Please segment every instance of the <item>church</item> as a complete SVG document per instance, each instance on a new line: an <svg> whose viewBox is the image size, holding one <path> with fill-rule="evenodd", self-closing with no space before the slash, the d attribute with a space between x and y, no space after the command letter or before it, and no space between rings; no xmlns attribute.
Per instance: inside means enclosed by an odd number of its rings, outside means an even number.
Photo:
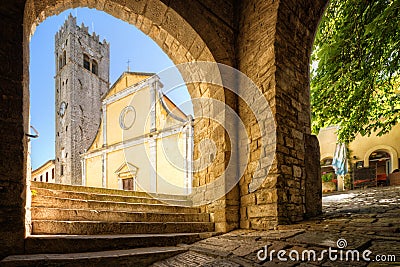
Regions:
<svg viewBox="0 0 400 267"><path fill-rule="evenodd" d="M110 88L109 79L110 57L110 46L106 40L100 41L96 33L90 34L84 25L77 26L75 17L70 15L55 37L56 72L55 79L56 112L55 181L57 183L149 192L169 194L190 194L192 185L193 132L192 117L185 114L162 92L163 85L158 76L152 73L124 72Z"/></svg>
<svg viewBox="0 0 400 267"><path fill-rule="evenodd" d="M161 91L162 85L158 76L152 74L129 72L124 72L102 100L102 120L96 136L93 143L89 148L87 152L82 154L83 170L83 185L94 187L100 187L158 193L179 194L190 194L192 174L190 165L192 161L193 131L191 116L187 116Z"/></svg>

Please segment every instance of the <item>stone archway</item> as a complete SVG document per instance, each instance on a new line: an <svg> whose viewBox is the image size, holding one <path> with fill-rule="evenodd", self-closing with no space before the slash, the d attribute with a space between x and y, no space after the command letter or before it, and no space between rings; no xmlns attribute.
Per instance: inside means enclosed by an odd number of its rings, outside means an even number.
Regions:
<svg viewBox="0 0 400 267"><path fill-rule="evenodd" d="M202 37L175 11L174 7L165 5L162 1L133 1L122 4L118 1L103 2L99 1L74 1L70 2L60 1L42 1L28 0L25 5L24 28L24 49L25 53L24 58L25 65L29 56L29 40L37 25L48 17L59 13L70 8L83 6L100 10L106 12L135 26L156 42L175 64L179 64L197 61L204 61L215 62L225 52L216 50L216 58L211 52L208 45L204 42ZM200 171L195 170L193 185L200 186L212 182L215 177L219 177L224 171L229 160L230 147L226 145L228 136L223 132L226 126L207 117L196 119L197 115L202 113L201 109L212 109L212 106L206 107L194 104L194 111L195 115L194 136L195 149L194 154L195 159L203 156L196 145L201 143L205 139L211 139L217 146L214 161ZM188 89L192 98L211 98L225 103L234 100L226 99L224 88L209 85L189 84ZM217 231L228 231L238 226L238 217L231 216L230 222L228 222L225 209L228 204L224 201L216 206L212 204L203 208L208 211L219 214L216 218L215 222ZM238 203L230 208L230 213L238 214ZM213 40L210 47L218 45L226 50L226 46L219 45ZM29 77L28 68L25 66L25 77ZM227 61L227 56L225 55L220 61ZM234 200L238 201L237 196L233 196ZM221 133L215 136L215 132ZM29 221L29 213L26 220Z"/></svg>
<svg viewBox="0 0 400 267"><path fill-rule="evenodd" d="M396 150L392 147L388 145L379 145L371 148L366 152L363 159L364 161L364 165L365 167L369 167L369 158L372 153L379 150L384 151L390 154L390 162L391 167L390 172L392 172L394 170L399 168L398 154Z"/></svg>
<svg viewBox="0 0 400 267"><path fill-rule="evenodd" d="M69 1L53 0L34 1L16 0L0 4L0 23L8 26L0 29L0 53L0 89L1 93L0 110L0 130L3 140L0 152L2 159L0 166L0 192L2 199L0 206L1 218L8 218L0 232L0 236L3 241L0 245L0 256L24 252L27 161L28 140L25 135L29 130L29 39L33 25L62 10L80 6L86 6L103 10L119 18L137 23L143 31L158 37L165 51L179 51L180 56L187 50L187 55L175 59L177 63L200 59L206 46L209 50L214 61L235 67L252 79L261 90L271 107L276 125L277 144L274 164L268 173L262 171L257 174L266 178L260 188L254 191L249 188L255 167L264 163L254 159L249 165L238 187L214 205L214 210L223 207L215 217L221 219L219 226L227 232L238 225L238 208L240 204L240 227L255 229L273 228L280 224L301 221L309 211L318 210L318 205L310 208L307 203L315 201L315 197L308 197L306 192L313 192L310 180L318 178L319 158L314 152L318 146L310 132L309 63L315 31L328 0L298 1L293 0L269 1L246 0L242 1L223 1L137 0L133 1L117 0L73 0ZM272 148L259 142L259 129L245 104L232 95L223 93L222 98L225 103L237 110L252 137L249 141L255 155L263 150ZM204 123L203 128L212 132L209 124ZM226 134L220 131L214 131L225 138ZM191 32L196 34L193 38L189 38ZM261 122L259 127L269 127ZM230 152L228 146L224 152Z"/></svg>

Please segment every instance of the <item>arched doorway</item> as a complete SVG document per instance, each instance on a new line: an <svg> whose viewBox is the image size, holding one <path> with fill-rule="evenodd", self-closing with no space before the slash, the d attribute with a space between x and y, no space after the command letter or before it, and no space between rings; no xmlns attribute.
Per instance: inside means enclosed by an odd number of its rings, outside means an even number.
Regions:
<svg viewBox="0 0 400 267"><path fill-rule="evenodd" d="M360 161L357 162L354 169L353 180L353 184L354 188L362 188L380 186L384 186L389 185L389 175L392 171L393 158L390 152L384 149L378 149L376 150L372 149L365 154L364 162Z"/></svg>
<svg viewBox="0 0 400 267"><path fill-rule="evenodd" d="M172 108L182 102L187 102L185 113L180 113L179 121L171 118L167 126L175 129L174 133L166 133L162 124L170 110L156 101L158 115L157 134L153 134L153 141L159 145L165 134L169 135L169 140L179 140L187 145L189 138L177 133L184 130L182 126L176 129L183 121L189 125L193 116L191 101L186 86L175 89L166 84L162 87L145 80L166 69L175 67L173 62L153 40L135 27L108 14L94 9L79 8L67 10L56 16L50 17L38 25L30 43L30 90L31 122L40 132L40 138L31 140L32 170L49 159L55 159L56 183L77 185L100 186L110 189L119 189L115 172L111 174L106 171L112 169L118 174L124 159L119 159L113 163L118 156L113 153L102 158L114 158L101 164L95 162L100 157L84 157L93 161L89 164L81 159L83 155L89 153L94 149L98 152L99 146L104 151L109 151L118 141L114 138L107 142L93 146L95 132L100 135L99 122L105 117L109 117L104 122L106 128L119 118L119 127L113 127L110 131L120 136L122 107L116 108L127 96L111 100L112 106L108 105L112 96L115 98L117 93L142 81L142 87L128 89L131 101L137 99L132 95L136 93L148 96L137 103L130 103L123 116L125 127L123 141L127 143L134 136L129 136L125 131L135 123L135 117L145 117L151 108L144 103L150 102L149 90L155 91L156 99L160 100L162 95ZM154 160L156 170L171 169L175 170L175 175L168 174L158 175L169 181L173 178L181 185L188 175L180 168L174 168L167 162L160 162L161 155L165 157L162 149L158 149L158 162ZM150 165L148 161L146 165L140 165L141 172L132 170L139 180L147 181ZM175 157L176 165L182 166L185 159L191 162L191 157L179 157L178 149L169 149ZM162 186L154 179L158 194L171 183L166 183ZM143 137L139 143L146 144L148 139L144 130L135 139ZM104 166L104 175L100 175L90 166ZM53 68L43 68L44 65L52 66L59 57L63 63ZM137 165L134 161L140 161L125 156L127 163ZM176 79L183 83L180 73L176 71ZM144 129L139 121L133 127ZM128 59L134 59L135 64L129 66ZM126 149L111 150L122 153ZM165 83L161 76L160 83ZM105 110L115 109L110 113Z"/></svg>
<svg viewBox="0 0 400 267"><path fill-rule="evenodd" d="M365 154L363 159L363 163L364 167L369 167L370 160L369 159L372 154L377 151L382 151L388 154L390 158L389 173L390 173L394 170L399 168L399 163L397 150L392 147L393 146L385 145L377 145L367 150Z"/></svg>
<svg viewBox="0 0 400 267"><path fill-rule="evenodd" d="M378 150L373 152L369 155L369 166L370 168L374 168L376 173L376 185L378 186L383 185L387 185L388 177L388 176L391 172L392 166L392 160L390 154L387 152L382 150Z"/></svg>
<svg viewBox="0 0 400 267"><path fill-rule="evenodd" d="M198 32L203 33L204 29L194 29L186 20L191 18L180 16L174 9L182 10L188 7L169 6L160 1L135 1L122 5L117 1L110 1L106 3L78 1L72 5L61 1L40 1L30 0L26 2L24 20L25 38L24 48L25 46L24 65L28 64L27 57L29 57L29 40L35 29L36 25L48 17L73 7L86 7L98 9L134 25L156 42L175 64L188 63L194 61L224 62L231 65L233 54L228 54L230 47L219 43L225 40L220 38L224 33L218 31L218 27L211 33L207 32L207 36L200 36ZM221 123L208 118L202 118L203 110L216 112L217 108L213 108L211 102L200 105L194 105L194 160L211 159L206 168L200 165L199 170L194 169L193 182L194 187L208 184L218 177L222 176L231 158L229 154L236 150L229 145L228 136L223 133L230 126L225 124L224 119ZM209 212L217 212L225 215L216 217L216 228L221 231L226 231L238 227L239 223L238 215L239 211L238 195L232 194L222 198L231 200L217 206L211 205L203 207ZM226 97L223 87L202 85L194 83L188 85L188 91L192 98L214 99L231 106L235 106L235 99ZM203 139L210 140L216 145L216 151L211 157L207 151L199 151L198 145ZM207 20L202 17L202 22L196 21L197 25L202 23L207 24ZM213 39L209 44L205 43L204 37ZM24 86L25 94L29 95L28 86ZM25 72L25 78L29 77L27 66ZM230 216L225 216L228 205ZM30 102L26 101L26 107Z"/></svg>

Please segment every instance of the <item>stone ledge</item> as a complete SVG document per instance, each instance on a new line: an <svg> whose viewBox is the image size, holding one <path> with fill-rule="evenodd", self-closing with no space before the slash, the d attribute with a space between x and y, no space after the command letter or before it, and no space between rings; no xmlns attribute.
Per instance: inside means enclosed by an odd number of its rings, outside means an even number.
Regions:
<svg viewBox="0 0 400 267"><path fill-rule="evenodd" d="M86 264L90 264L90 266L136 266L134 267L146 266L158 260L176 255L177 254L185 252L186 249L179 247L150 247L148 248L141 248L126 250L103 251L99 252L76 253L64 254L46 254L24 255L9 256L0 262L2 266L6 267L17 266L55 266L59 264L66 264L69 266L83 266Z"/></svg>

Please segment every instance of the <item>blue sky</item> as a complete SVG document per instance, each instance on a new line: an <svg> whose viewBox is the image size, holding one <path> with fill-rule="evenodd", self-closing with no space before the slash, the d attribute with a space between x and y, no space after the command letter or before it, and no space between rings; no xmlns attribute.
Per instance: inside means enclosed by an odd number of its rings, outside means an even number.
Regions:
<svg viewBox="0 0 400 267"><path fill-rule="evenodd" d="M54 47L54 38L55 34L63 24L69 14L76 16L78 25L84 24L89 27L90 34L93 30L100 36L100 40L106 39L110 44L110 81L112 85L122 73L127 70L127 62L130 61L130 71L157 73L174 65L169 58L154 41L133 26L101 11L85 8L69 9L57 16L49 17L37 27L30 44L30 71L31 123L40 133L40 138L31 140L31 149L32 169L37 168L48 160L54 158L55 151L55 116L54 83L55 70ZM169 93L169 97L178 104L189 99L187 89L182 87ZM192 110L183 110L188 113L192 113Z"/></svg>

